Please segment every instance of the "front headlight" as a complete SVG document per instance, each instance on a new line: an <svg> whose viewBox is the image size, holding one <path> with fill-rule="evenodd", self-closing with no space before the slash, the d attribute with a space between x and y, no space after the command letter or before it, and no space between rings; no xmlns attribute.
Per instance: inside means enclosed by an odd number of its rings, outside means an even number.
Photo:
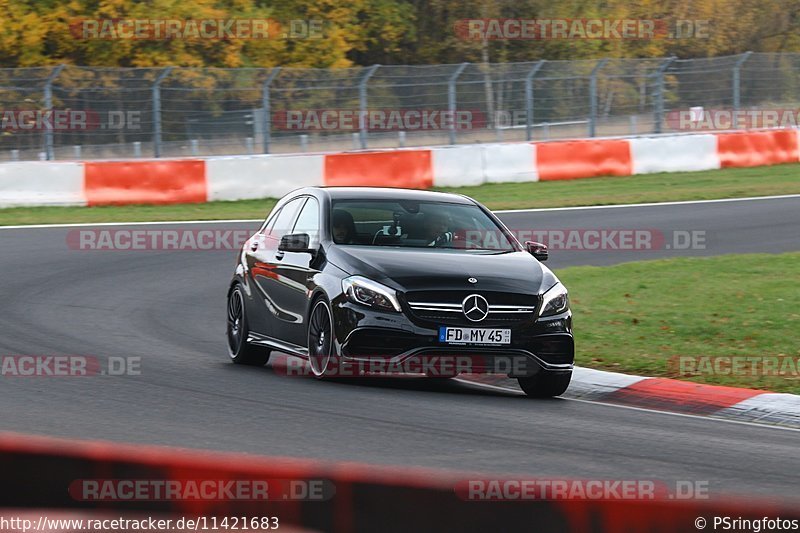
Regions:
<svg viewBox="0 0 800 533"><path fill-rule="evenodd" d="M569 309L569 301L567 289L559 282L543 294L542 310L539 316L548 316L558 314L564 312Z"/></svg>
<svg viewBox="0 0 800 533"><path fill-rule="evenodd" d="M342 280L342 290L349 300L355 303L386 310L392 310L400 312L401 308L397 299L396 291L372 280L361 276L352 276Z"/></svg>

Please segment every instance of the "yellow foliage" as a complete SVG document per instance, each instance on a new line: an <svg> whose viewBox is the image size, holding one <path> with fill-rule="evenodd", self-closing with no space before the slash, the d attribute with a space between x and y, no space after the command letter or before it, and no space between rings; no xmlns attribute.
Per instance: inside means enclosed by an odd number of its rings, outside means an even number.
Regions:
<svg viewBox="0 0 800 533"><path fill-rule="evenodd" d="M602 57L702 57L746 52L800 51L800 2L793 0L573 0L257 0L0 0L4 23L0 38L0 67L40 66L63 63L93 66L149 67L171 65L197 67L344 67L376 63L399 64L478 62L487 56L493 61L530 61L540 59L582 59ZM671 27L683 20L683 25L701 22L705 35L682 38L630 40L620 39L596 40L592 39L478 42L465 40L456 35L454 26L458 20L485 17L541 19L662 19ZM280 34L266 39L173 39L169 40L87 39L76 36L75 25L85 20L217 19L267 19L280 22ZM317 34L285 36L294 21L298 28L320 25Z"/></svg>

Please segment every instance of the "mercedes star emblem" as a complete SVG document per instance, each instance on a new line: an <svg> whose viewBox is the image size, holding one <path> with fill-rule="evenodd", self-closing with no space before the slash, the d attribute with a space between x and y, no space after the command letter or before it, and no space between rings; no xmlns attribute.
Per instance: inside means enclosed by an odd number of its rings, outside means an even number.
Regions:
<svg viewBox="0 0 800 533"><path fill-rule="evenodd" d="M481 321L486 318L489 312L489 305L486 299L482 296L478 294L472 294L465 298L462 303L462 309L464 314L470 321L477 322Z"/></svg>

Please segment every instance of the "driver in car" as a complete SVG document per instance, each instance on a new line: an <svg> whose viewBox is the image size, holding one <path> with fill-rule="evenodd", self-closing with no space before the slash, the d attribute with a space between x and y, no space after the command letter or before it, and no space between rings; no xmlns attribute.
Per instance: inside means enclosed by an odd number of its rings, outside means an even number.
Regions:
<svg viewBox="0 0 800 533"><path fill-rule="evenodd" d="M443 215L435 212L425 214L425 225L427 232L428 246L434 247L441 246L445 246L453 242L453 233L449 231L448 219Z"/></svg>
<svg viewBox="0 0 800 533"><path fill-rule="evenodd" d="M354 220L351 214L347 211L340 209L334 209L332 215L332 230L334 241L338 244L351 244L355 242L356 233Z"/></svg>

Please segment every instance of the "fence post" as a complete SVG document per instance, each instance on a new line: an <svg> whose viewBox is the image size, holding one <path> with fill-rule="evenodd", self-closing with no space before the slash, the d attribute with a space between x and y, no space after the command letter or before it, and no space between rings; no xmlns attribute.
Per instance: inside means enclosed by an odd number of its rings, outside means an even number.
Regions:
<svg viewBox="0 0 800 533"><path fill-rule="evenodd" d="M467 61L459 65L450 77L448 81L448 109L450 116L450 123L448 128L449 140L449 144L452 145L456 144L456 128L455 121L457 100L456 87L456 82L458 78L464 70L469 64Z"/></svg>
<svg viewBox="0 0 800 533"><path fill-rule="evenodd" d="M536 74L541 68L545 64L546 60L541 60L535 64L526 76L525 81L526 122L526 140L531 141L533 136L532 134L534 109L533 84L533 79Z"/></svg>
<svg viewBox="0 0 800 533"><path fill-rule="evenodd" d="M152 89L153 123L153 137L154 157L159 158L161 155L161 144L162 140L161 119L160 83L171 73L173 67L167 67L159 74L153 84Z"/></svg>
<svg viewBox="0 0 800 533"><path fill-rule="evenodd" d="M262 108L263 112L262 143L262 150L264 154L269 154L271 138L271 110L270 87L275 78L279 75L282 67L274 67L262 85Z"/></svg>
<svg viewBox="0 0 800 533"><path fill-rule="evenodd" d="M656 79L655 94L655 100L654 133L658 134L662 133L663 118L664 112L664 74L668 67L677 59L674 55L673 57L666 58L658 68L654 75Z"/></svg>
<svg viewBox="0 0 800 533"><path fill-rule="evenodd" d="M740 102L741 98L740 93L740 73L742 65L747 61L752 54L752 51L747 51L735 62L733 69L733 100L734 116L738 116L738 112L740 109Z"/></svg>
<svg viewBox="0 0 800 533"><path fill-rule="evenodd" d="M601 59L592 70L590 76L590 107L589 130L589 137L596 137L597 107L598 107L597 100L598 97L597 92L597 75L600 69L602 69L608 61L608 59Z"/></svg>
<svg viewBox="0 0 800 533"><path fill-rule="evenodd" d="M366 119L367 111L367 85L368 81L374 74L380 66L376 64L368 68L359 83L359 141L361 149L367 148L367 123Z"/></svg>
<svg viewBox="0 0 800 533"><path fill-rule="evenodd" d="M46 80L44 88L44 102L45 110L48 111L52 110L53 106L52 89L52 83L65 67L65 64L60 64L50 74ZM52 126L44 129L46 160L54 160L54 140Z"/></svg>

